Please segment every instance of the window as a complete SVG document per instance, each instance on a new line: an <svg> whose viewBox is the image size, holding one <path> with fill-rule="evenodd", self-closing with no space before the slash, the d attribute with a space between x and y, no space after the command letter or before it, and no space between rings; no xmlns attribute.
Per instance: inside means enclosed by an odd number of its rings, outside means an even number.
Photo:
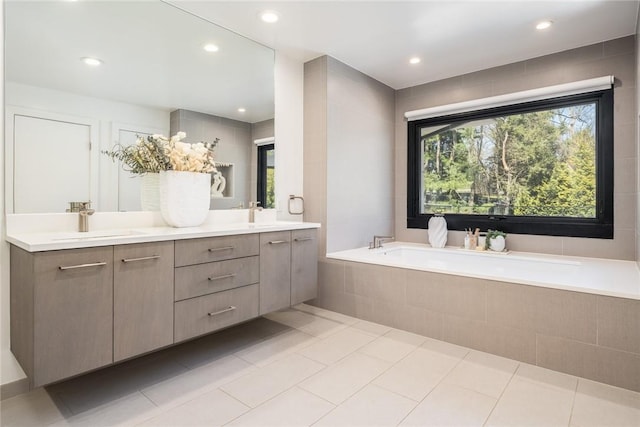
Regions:
<svg viewBox="0 0 640 427"><path fill-rule="evenodd" d="M426 228L430 217L437 213L445 214L449 229L460 230L470 227L491 228L513 233L564 236L613 238L613 88L590 93L567 96L413 121L408 123L408 228Z"/></svg>
<svg viewBox="0 0 640 427"><path fill-rule="evenodd" d="M260 202L260 206L267 208L275 208L275 184L274 177L275 169L274 165L275 151L275 144L258 145L258 156L257 193L257 201Z"/></svg>

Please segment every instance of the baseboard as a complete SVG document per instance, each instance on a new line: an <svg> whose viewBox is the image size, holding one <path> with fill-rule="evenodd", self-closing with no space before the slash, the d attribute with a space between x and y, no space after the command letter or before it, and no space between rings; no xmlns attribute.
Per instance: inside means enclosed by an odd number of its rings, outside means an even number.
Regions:
<svg viewBox="0 0 640 427"><path fill-rule="evenodd" d="M15 381L3 384L0 385L0 400L4 400L29 391L29 382L28 378L23 378Z"/></svg>

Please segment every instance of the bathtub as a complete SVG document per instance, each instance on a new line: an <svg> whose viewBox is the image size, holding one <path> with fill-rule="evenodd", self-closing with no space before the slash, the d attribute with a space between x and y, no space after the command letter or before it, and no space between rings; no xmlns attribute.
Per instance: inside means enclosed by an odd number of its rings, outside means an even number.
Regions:
<svg viewBox="0 0 640 427"><path fill-rule="evenodd" d="M326 258L447 274L581 292L640 300L640 274L636 262L628 261L540 254L521 252L498 253L471 251L458 248L450 248L436 249L426 245L410 243L394 242L377 249L361 248L328 253Z"/></svg>

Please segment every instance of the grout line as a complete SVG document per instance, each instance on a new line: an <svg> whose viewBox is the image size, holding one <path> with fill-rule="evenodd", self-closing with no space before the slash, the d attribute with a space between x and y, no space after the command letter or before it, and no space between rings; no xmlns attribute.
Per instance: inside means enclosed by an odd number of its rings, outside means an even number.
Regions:
<svg viewBox="0 0 640 427"><path fill-rule="evenodd" d="M416 408L429 397L436 388L442 384L445 378L458 366L462 363L466 356L469 352L466 353L464 357L460 358L456 364L446 372L433 388L426 394L424 398L420 400L416 406L401 420L399 424L400 424L415 411Z"/></svg>
<svg viewBox="0 0 640 427"><path fill-rule="evenodd" d="M575 403L577 395L577 391L579 384L580 380L578 379L575 386L574 393L572 401L571 409L569 418L567 426L571 426L571 422L573 417L573 413L575 405Z"/></svg>
<svg viewBox="0 0 640 427"><path fill-rule="evenodd" d="M521 365L518 361L518 365L516 367L509 380L503 389L500 395L496 400L496 402L486 418L482 426L486 426L487 421L488 422L496 408L499 403L504 395L504 394L512 382L516 375L516 374L520 368Z"/></svg>

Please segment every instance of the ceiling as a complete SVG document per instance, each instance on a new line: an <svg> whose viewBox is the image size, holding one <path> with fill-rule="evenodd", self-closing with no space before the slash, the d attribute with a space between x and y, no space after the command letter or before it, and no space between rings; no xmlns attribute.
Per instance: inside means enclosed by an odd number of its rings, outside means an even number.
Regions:
<svg viewBox="0 0 640 427"><path fill-rule="evenodd" d="M87 96L168 110L187 109L252 123L274 118L274 55L273 50L161 1L5 1L5 75L6 81ZM97 57L103 61L102 66L91 68L80 62L82 57ZM220 50L209 54L202 47L207 43L215 43ZM241 107L247 111L238 112Z"/></svg>
<svg viewBox="0 0 640 427"><path fill-rule="evenodd" d="M407 87L628 35L635 34L639 1L598 1L594 0L516 1L265 1L168 0L164 1L46 1L5 0L5 78L9 81L170 110L182 108L253 123L273 117L273 50L303 62L327 54L396 89ZM89 69L79 61L80 56L99 56L105 63L97 69ZM265 9L278 11L280 21L267 25L258 18ZM218 53L208 54L201 49L204 41L214 41L222 47ZM555 23L548 31L536 31L533 26L541 19L550 19ZM409 66L408 59L413 56L421 57L422 63ZM177 8L199 15L200 19Z"/></svg>
<svg viewBox="0 0 640 427"><path fill-rule="evenodd" d="M237 32L289 56L305 61L327 54L396 89L402 88L634 34L635 35L639 1L585 0L521 1L282 1L207 1L169 0L195 14ZM266 9L278 11L280 20L273 25L259 21L259 14ZM539 20L553 20L553 26L544 32L533 28ZM421 57L422 63L412 66L407 62L412 55Z"/></svg>

